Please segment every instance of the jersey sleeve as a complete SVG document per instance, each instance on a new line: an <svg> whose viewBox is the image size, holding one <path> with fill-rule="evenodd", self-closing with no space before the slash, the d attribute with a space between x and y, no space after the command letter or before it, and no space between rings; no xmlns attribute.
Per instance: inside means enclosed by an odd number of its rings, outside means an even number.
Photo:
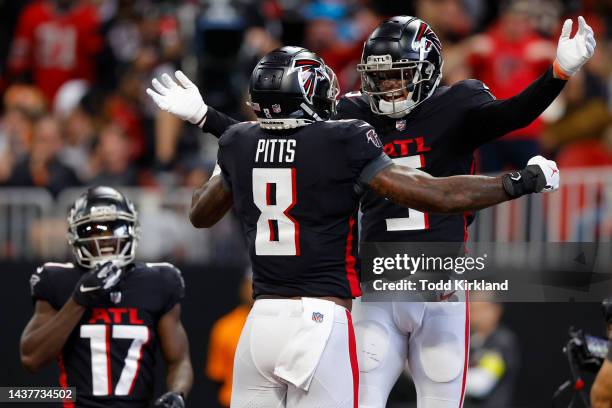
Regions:
<svg viewBox="0 0 612 408"><path fill-rule="evenodd" d="M163 286L166 291L166 300L161 314L164 314L172 309L177 304L181 302L185 294L185 283L180 270L171 264L164 264L159 270Z"/></svg>
<svg viewBox="0 0 612 408"><path fill-rule="evenodd" d="M374 128L366 122L355 120L349 128L350 132L347 138L347 148L352 167L356 168L358 173L358 182L362 185L367 185L377 173L392 164L391 159L383 152L383 145Z"/></svg>
<svg viewBox="0 0 612 408"><path fill-rule="evenodd" d="M74 273L74 265L70 263L64 264L50 262L38 267L30 277L29 281L32 301L35 302L39 300L47 301L52 307L58 310L62 307L70 296L80 275Z"/></svg>
<svg viewBox="0 0 612 408"><path fill-rule="evenodd" d="M238 121L213 108L209 106L206 116L206 119L202 127L203 132L209 133L218 138L220 138L227 129L233 125L239 123Z"/></svg>
<svg viewBox="0 0 612 408"><path fill-rule="evenodd" d="M549 69L520 93L508 99L495 99L488 89L482 82L474 80L463 81L464 96L461 103L467 106L467 112L464 127L465 134L469 134L472 147L477 147L487 142L528 125L538 117L553 101L561 92L567 81L554 78L552 72L552 68Z"/></svg>
<svg viewBox="0 0 612 408"><path fill-rule="evenodd" d="M29 280L31 296L33 301L42 300L52 303L53 299L53 294L50 287L49 282L49 271L43 266L38 267L35 272L31 275Z"/></svg>

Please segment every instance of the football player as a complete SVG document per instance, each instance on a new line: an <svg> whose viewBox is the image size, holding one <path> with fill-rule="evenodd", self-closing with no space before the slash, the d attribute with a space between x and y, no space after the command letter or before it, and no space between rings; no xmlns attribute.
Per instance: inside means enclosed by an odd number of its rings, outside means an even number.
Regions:
<svg viewBox="0 0 612 408"><path fill-rule="evenodd" d="M265 56L254 69L250 83L250 105L258 118L257 122L238 123L228 128L219 140L218 168L213 178L194 194L190 218L195 227L211 227L233 204L247 236L253 269L255 303L242 333L234 361L232 407L261 406L309 406L357 407L358 377L350 310L352 298L360 295L357 259L356 219L362 192L368 190L401 206L444 213L453 213L490 206L529 193L555 190L558 186L558 172L555 163L540 157L520 172L500 177L464 176L434 178L421 171L393 163L383 151L383 146L374 129L362 120L329 120L335 112L337 89L334 73L313 53L300 47L283 47ZM148 92L162 108L177 113L176 109L169 109L175 95L199 94L196 87L181 72L177 72L178 85L167 74ZM194 123L203 120L202 112L191 111L188 116Z"/></svg>
<svg viewBox="0 0 612 408"><path fill-rule="evenodd" d="M364 120L374 126L384 145L384 151L397 163L419 168L434 176L448 176L473 173L473 152L481 145L528 124L541 114L558 95L569 78L579 70L594 53L595 41L592 29L579 16L577 34L571 38L572 20L566 20L559 40L556 59L550 69L521 93L507 100L497 100L482 82L475 80L462 81L452 86L439 86L442 75L442 58L440 41L429 25L416 17L398 16L383 22L370 36L364 45L363 61L358 68L362 76L362 92L352 92L341 98L334 118ZM361 375L360 407L384 407L389 393L404 366L406 356L418 391L418 407L459 407L463 400L467 359L469 318L467 306L461 303L357 303L354 308ZM473 218L471 214L437 214L404 208L367 191L362 202L362 240L374 242L464 242L467 238L467 228ZM164 96L153 97L159 107L195 124L218 137L236 121L206 105L195 87L167 87L155 80L153 84ZM451 361L439 362L431 358L421 359L422 349L436 343L433 356L452 356Z"/></svg>
<svg viewBox="0 0 612 408"><path fill-rule="evenodd" d="M184 294L184 282L179 270L169 263L146 263L134 262L139 233L137 213L130 200L113 188L97 187L89 189L77 199L70 210L68 218L68 241L72 247L77 264L67 263L47 263L37 269L30 281L35 310L21 337L20 350L22 365L33 373L56 358L60 369L60 385L64 387L76 387L76 407L148 407L153 393L156 352L159 344L167 367L167 381L168 392L155 401L156 407L181 408L185 406L184 399L192 386L193 374L190 359L188 340L180 319L181 308L180 302ZM64 406L75 406L67 402Z"/></svg>

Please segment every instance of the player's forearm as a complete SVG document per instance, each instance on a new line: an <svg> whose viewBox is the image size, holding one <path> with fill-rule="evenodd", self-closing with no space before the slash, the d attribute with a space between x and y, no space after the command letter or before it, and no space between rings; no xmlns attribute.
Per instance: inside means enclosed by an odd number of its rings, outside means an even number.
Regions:
<svg viewBox="0 0 612 408"><path fill-rule="evenodd" d="M471 118L472 127L474 131L480 133L488 139L522 128L528 125L541 115L561 92L567 81L553 78L552 68L549 68L545 73L520 93L508 99L493 100L475 109Z"/></svg>
<svg viewBox="0 0 612 408"><path fill-rule="evenodd" d="M218 138L231 126L240 122L236 120L221 112L220 112L209 106L208 111L206 115L205 121L202 127L202 131L209 133Z"/></svg>
<svg viewBox="0 0 612 408"><path fill-rule="evenodd" d="M397 204L422 211L444 213L457 213L485 208L511 199L504 189L501 177L471 176L456 176L441 178L434 178L423 172L400 166L390 166L377 174L370 184L371 188L378 194L387 198Z"/></svg>
<svg viewBox="0 0 612 408"><path fill-rule="evenodd" d="M193 194L190 212L190 220L193 226L197 228L209 228L216 224L229 210L232 206L233 201L230 193L226 192L223 186L221 177L217 175L213 177L200 188L195 190Z"/></svg>
<svg viewBox="0 0 612 408"><path fill-rule="evenodd" d="M52 317L48 322L32 330L26 330L22 336L20 344L20 350L22 365L30 371L35 372L57 356L63 348L70 334L79 322L85 311L85 308L77 304L70 298L59 312Z"/></svg>
<svg viewBox="0 0 612 408"><path fill-rule="evenodd" d="M188 355L184 358L175 362L167 363L167 376L166 381L168 390L181 393L186 397L192 388L193 382L193 369Z"/></svg>

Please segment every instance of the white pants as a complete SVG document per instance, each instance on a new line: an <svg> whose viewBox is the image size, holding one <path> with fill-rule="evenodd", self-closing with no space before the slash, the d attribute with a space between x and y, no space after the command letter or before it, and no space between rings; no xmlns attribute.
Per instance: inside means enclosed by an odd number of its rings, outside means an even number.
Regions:
<svg viewBox="0 0 612 408"><path fill-rule="evenodd" d="M256 301L243 328L234 359L233 383L231 403L231 408L272 408L281 407L294 408L357 408L357 400L359 375L357 364L355 340L350 312L340 306L333 304L333 326L307 392L276 376L274 372L280 354L293 339L303 323L303 313L302 300L288 299L265 299Z"/></svg>
<svg viewBox="0 0 612 408"><path fill-rule="evenodd" d="M361 302L358 298L353 304L353 316L355 327L360 375L359 408L384 408L390 392L406 364L406 360L417 391L417 408L461 408L463 402L469 345L469 313L466 302L419 303L415 302Z"/></svg>

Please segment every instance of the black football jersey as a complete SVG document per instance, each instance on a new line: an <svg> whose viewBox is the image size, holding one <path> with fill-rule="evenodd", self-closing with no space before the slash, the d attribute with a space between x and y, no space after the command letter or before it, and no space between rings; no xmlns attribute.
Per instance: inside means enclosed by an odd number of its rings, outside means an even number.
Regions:
<svg viewBox="0 0 612 408"><path fill-rule="evenodd" d="M338 118L358 118L367 122L376 128L384 147L385 153L397 164L419 169L437 177L473 173L473 157L474 145L469 143L468 125L466 121L472 108L494 98L480 81L470 80L457 83L451 87L443 86L438 88L433 95L406 116L396 119L372 113L367 97L358 92L345 95L338 104ZM367 191L362 200L362 241L382 242L463 241L467 226L471 220L471 216L467 214L443 214L425 213L400 206Z"/></svg>
<svg viewBox="0 0 612 408"><path fill-rule="evenodd" d="M392 163L383 152L381 143L372 127L359 120L317 122L291 131L268 131L260 128L258 122L246 122L233 125L223 134L219 142L218 160L226 187L232 191L234 207L241 222L247 239L254 275L254 295L307 296L335 296L345 298L359 296L357 249L357 215L361 191L360 183L366 183L381 169Z"/></svg>
<svg viewBox="0 0 612 408"><path fill-rule="evenodd" d="M519 94L509 99L496 100L487 87L480 81L472 79L459 82L451 86L439 86L432 95L404 117L396 119L372 113L367 97L359 93L350 93L340 98L335 119L358 119L372 124L384 145L384 150L395 163L420 169L436 177L470 174L474 170L473 153L480 145L527 125L541 114L560 93L566 82L553 77L552 69L548 69L545 73ZM368 191L363 197L362 208L363 213L361 237L362 241L383 242L460 242L467 238L467 228L474 216L470 213L455 215L425 213L401 207ZM203 130L218 136L236 121L210 107ZM316 156L312 159L319 162Z"/></svg>
<svg viewBox="0 0 612 408"><path fill-rule="evenodd" d="M155 357L157 344L157 325L160 317L170 310L182 299L184 292L184 282L178 269L167 263L132 263L124 268L120 283L100 304L87 310L67 341L58 360L60 371L60 386L76 387L77 407L117 407L121 408L148 407L153 394ZM37 269L30 279L33 300L46 300L57 310L61 309L71 295L79 279L87 270L71 264L47 263Z"/></svg>
<svg viewBox="0 0 612 408"><path fill-rule="evenodd" d="M420 169L436 177L442 177L474 173L473 153L482 144L527 125L543 112L561 91L566 81L555 79L550 69L519 94L506 100L496 100L487 87L480 81L472 79L461 81L451 86L439 86L431 96L405 116L397 119L372 113L367 97L358 92L345 95L339 102L337 117L360 119L369 123L375 128L384 145L384 150L395 163ZM441 214L422 212L404 208L369 192L364 195L362 203L362 242L459 242L467 240L467 228L473 219L473 213L457 214Z"/></svg>

